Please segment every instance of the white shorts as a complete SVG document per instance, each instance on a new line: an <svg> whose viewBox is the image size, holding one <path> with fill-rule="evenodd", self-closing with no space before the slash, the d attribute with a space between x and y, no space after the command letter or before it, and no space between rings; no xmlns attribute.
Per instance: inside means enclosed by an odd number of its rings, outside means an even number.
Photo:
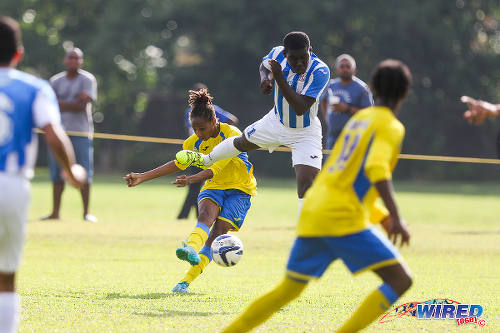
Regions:
<svg viewBox="0 0 500 333"><path fill-rule="evenodd" d="M5 273L12 273L16 272L21 260L25 237L28 210L31 194L31 189L29 181L25 177L8 175L0 172L0 267L0 272Z"/></svg>
<svg viewBox="0 0 500 333"><path fill-rule="evenodd" d="M275 148L282 145L291 148L292 152L292 165L294 166L299 164L306 165L321 169L322 161L322 136L321 123L317 117L312 120L310 126L303 128L291 128L283 126L273 109L262 118L249 126L244 130L244 134L247 140L263 148L267 148L272 153Z"/></svg>

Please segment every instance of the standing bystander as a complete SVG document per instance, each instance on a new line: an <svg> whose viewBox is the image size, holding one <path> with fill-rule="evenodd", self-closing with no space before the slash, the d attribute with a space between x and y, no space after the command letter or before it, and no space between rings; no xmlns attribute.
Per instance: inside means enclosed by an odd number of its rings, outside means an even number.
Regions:
<svg viewBox="0 0 500 333"><path fill-rule="evenodd" d="M67 70L55 75L49 80L56 94L61 114L61 119L63 127L66 131L73 131L85 133L85 136L71 136L70 138L75 152L77 162L83 166L87 172L87 180L81 190L81 195L83 203L83 220L90 222L97 222L97 218L88 212L89 208L90 186L92 180L93 170L93 150L92 139L93 135L92 104L97 99L97 85L95 77L90 73L81 69L83 62L83 52L78 48L73 48L67 51L63 62ZM60 211L61 199L64 188L64 181L60 175L60 170L53 156L49 151L49 158L50 174L53 185L53 206L51 214L41 218L42 220L55 219L60 219Z"/></svg>
<svg viewBox="0 0 500 333"><path fill-rule="evenodd" d="M343 128L352 115L359 110L373 105L373 100L372 95L367 84L355 76L356 70L356 63L353 57L347 54L343 54L336 58L335 68L338 78L330 80L321 100L320 108L327 125L327 134L326 149L332 149Z"/></svg>

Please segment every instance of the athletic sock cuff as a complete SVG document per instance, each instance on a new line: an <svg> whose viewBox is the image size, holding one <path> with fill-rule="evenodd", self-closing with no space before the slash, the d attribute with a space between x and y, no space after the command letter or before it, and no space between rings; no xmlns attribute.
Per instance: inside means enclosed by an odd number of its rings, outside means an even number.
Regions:
<svg viewBox="0 0 500 333"><path fill-rule="evenodd" d="M207 246L203 246L201 250L199 251L199 255L204 255L210 260L208 261L212 261L211 247Z"/></svg>
<svg viewBox="0 0 500 333"><path fill-rule="evenodd" d="M209 227L205 224L201 222L198 222L195 227L195 228L199 228L206 232L208 234L209 234L210 228L211 227Z"/></svg>
<svg viewBox="0 0 500 333"><path fill-rule="evenodd" d="M388 302L391 304L395 303L399 296L389 284L385 283L378 288L380 292L384 295Z"/></svg>

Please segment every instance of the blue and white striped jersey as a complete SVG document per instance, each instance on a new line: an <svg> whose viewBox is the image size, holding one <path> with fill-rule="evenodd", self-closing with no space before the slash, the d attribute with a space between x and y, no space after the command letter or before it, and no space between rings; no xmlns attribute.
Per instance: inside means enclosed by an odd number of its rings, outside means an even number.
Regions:
<svg viewBox="0 0 500 333"><path fill-rule="evenodd" d="M273 59L280 63L282 68L284 77L288 83L297 93L317 99L311 107L303 116L297 116L295 112L284 97L276 83L274 86L274 109L276 116L279 116L280 122L287 127L294 128L303 128L311 125L311 120L317 117L319 100L325 87L328 83L330 78L330 72L328 66L313 53L311 54L308 66L306 72L300 76L294 72L283 53L284 46L276 46L263 59L262 63L269 71L270 69L267 59Z"/></svg>
<svg viewBox="0 0 500 333"><path fill-rule="evenodd" d="M37 152L37 137L33 130L34 126L41 128L49 124L60 123L60 112L55 93L47 82L24 72L10 68L0 68L0 172L12 175L19 175L28 178L32 178Z"/></svg>

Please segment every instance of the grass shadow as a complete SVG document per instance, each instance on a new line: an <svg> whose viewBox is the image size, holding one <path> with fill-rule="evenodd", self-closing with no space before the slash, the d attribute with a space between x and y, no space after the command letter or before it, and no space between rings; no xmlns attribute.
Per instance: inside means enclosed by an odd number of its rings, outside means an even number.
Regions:
<svg viewBox="0 0 500 333"><path fill-rule="evenodd" d="M163 299L173 297L181 297L198 296L202 296L206 294L200 293L195 293L191 292L187 294L177 294L170 292L167 293L149 293L145 294L133 295L118 293L111 293L107 295L103 298L106 299L152 299L150 300L157 299Z"/></svg>
<svg viewBox="0 0 500 333"><path fill-rule="evenodd" d="M169 310L157 310L159 311L143 312L133 312L132 314L134 315L148 317L158 317L162 318L180 316L187 316L206 317L214 315L229 315L232 313L226 312L211 312L191 311Z"/></svg>
<svg viewBox="0 0 500 333"><path fill-rule="evenodd" d="M500 234L500 230L472 230L470 231L450 231L449 234L454 235L483 235Z"/></svg>

